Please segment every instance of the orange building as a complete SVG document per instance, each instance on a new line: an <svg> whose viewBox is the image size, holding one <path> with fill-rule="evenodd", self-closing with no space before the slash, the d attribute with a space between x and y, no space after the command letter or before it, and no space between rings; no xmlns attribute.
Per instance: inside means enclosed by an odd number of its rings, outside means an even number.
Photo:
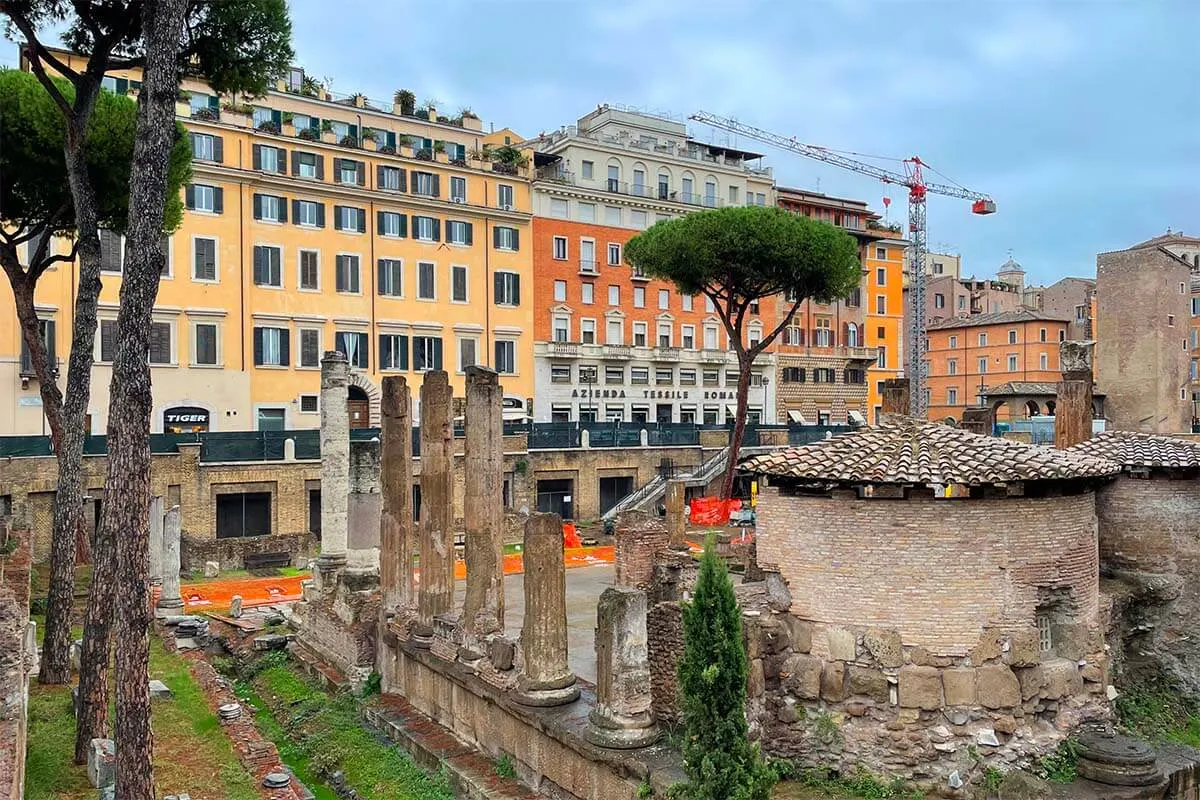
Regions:
<svg viewBox="0 0 1200 800"><path fill-rule="evenodd" d="M964 407L981 405L989 389L1010 382L1037 383L1054 383L1060 379L1059 342L1066 340L1069 319L1028 310L1020 310L937 321L927 325L928 347L928 418L933 419L960 418ZM1052 409L1012 408L1003 403L997 410L997 419L1001 421L1048 413Z"/></svg>
<svg viewBox="0 0 1200 800"><path fill-rule="evenodd" d="M867 399L872 424L877 424L882 410L882 393L884 380L900 377L902 373L907 343L904 334L905 329L904 286L908 241L898 232L886 228L875 231L882 237L867 246L864 260L866 297L865 345L875 353L875 359L868 370L868 392Z"/></svg>

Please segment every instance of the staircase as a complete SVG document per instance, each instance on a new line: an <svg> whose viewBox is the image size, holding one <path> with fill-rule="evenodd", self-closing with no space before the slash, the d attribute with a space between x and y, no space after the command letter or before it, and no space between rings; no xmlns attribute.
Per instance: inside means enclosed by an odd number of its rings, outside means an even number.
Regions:
<svg viewBox="0 0 1200 800"><path fill-rule="evenodd" d="M619 512L632 510L652 511L656 503L660 502L665 495L667 487L667 478L659 474L646 484L623 498L602 516L602 520L614 520ZM678 476L678 479L686 481L689 486L704 486L723 471L727 462L728 447L724 447L710 457L691 473Z"/></svg>

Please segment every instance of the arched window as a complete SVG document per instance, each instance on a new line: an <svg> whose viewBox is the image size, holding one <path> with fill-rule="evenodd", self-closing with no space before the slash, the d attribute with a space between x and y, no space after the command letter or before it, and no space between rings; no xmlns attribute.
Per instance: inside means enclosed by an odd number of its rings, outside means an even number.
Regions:
<svg viewBox="0 0 1200 800"><path fill-rule="evenodd" d="M609 192L618 192L620 189L621 175L621 165L619 160L615 158L611 158L608 162L607 169L607 178L606 187Z"/></svg>
<svg viewBox="0 0 1200 800"><path fill-rule="evenodd" d="M694 187L695 182L693 174L689 171L685 171L682 175L680 188L681 194L681 200L686 203L697 204L698 202Z"/></svg>
<svg viewBox="0 0 1200 800"><path fill-rule="evenodd" d="M634 196L649 196L647 177L647 170L645 164L641 162L634 162L632 171L631 192Z"/></svg>
<svg viewBox="0 0 1200 800"><path fill-rule="evenodd" d="M846 323L845 338L845 346L850 347L857 347L861 346L859 340L859 331L858 327L855 323L850 322Z"/></svg>
<svg viewBox="0 0 1200 800"><path fill-rule="evenodd" d="M660 168L658 173L657 182L657 195L658 199L663 200L670 199L671 191L671 178L670 171L665 168Z"/></svg>

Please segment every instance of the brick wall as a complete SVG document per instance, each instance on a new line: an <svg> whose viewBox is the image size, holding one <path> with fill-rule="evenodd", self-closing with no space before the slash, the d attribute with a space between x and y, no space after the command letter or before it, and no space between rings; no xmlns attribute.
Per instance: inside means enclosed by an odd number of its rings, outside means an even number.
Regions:
<svg viewBox="0 0 1200 800"><path fill-rule="evenodd" d="M1049 498L865 500L786 495L773 486L762 495L758 508L758 556L761 566L777 568L789 584L793 596L792 612L802 619L833 625L875 626L898 630L905 645L922 646L939 655L964 655L977 645L986 626L1011 628L1033 626L1040 588L1065 587L1071 592L1078 622L1094 627L1098 612L1098 571L1094 493Z"/></svg>
<svg viewBox="0 0 1200 800"><path fill-rule="evenodd" d="M12 536L18 543L14 553L0 556L0 798L19 798L23 796L27 714L29 680L35 668L37 656L36 647L30 636L29 605L31 552L29 531L9 531L9 521L0 520L0 547Z"/></svg>
<svg viewBox="0 0 1200 800"><path fill-rule="evenodd" d="M665 520L649 513L634 511L618 513L614 529L616 585L648 590L653 576L656 554L667 546L669 537Z"/></svg>

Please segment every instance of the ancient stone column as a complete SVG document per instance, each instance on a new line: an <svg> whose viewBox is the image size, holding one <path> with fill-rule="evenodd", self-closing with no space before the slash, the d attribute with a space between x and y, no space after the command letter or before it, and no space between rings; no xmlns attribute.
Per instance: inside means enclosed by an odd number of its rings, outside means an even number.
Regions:
<svg viewBox="0 0 1200 800"><path fill-rule="evenodd" d="M160 616L167 616L177 613L183 606L180 582L181 560L181 521L179 505L171 507L166 513L163 524L162 568L162 586L155 613Z"/></svg>
<svg viewBox="0 0 1200 800"><path fill-rule="evenodd" d="M882 405L881 414L886 415L896 414L901 415L908 415L910 411L910 387L908 378L885 379L882 394Z"/></svg>
<svg viewBox="0 0 1200 800"><path fill-rule="evenodd" d="M350 455L348 399L349 366L346 355L337 351L326 351L321 361L321 412L320 445L322 463L321 484L321 553L318 559L318 568L322 571L336 570L346 565L348 545L349 462Z"/></svg>
<svg viewBox="0 0 1200 800"><path fill-rule="evenodd" d="M452 392L446 371L439 370L426 372L420 391L421 474L420 575L418 602L419 630L415 634L420 638L431 636L434 617L451 611L454 585L453 510L453 456Z"/></svg>
<svg viewBox="0 0 1200 800"><path fill-rule="evenodd" d="M163 568L163 536L164 514L164 499L160 496L156 496L151 499L149 506L149 578L152 583L161 583Z"/></svg>
<svg viewBox="0 0 1200 800"><path fill-rule="evenodd" d="M523 543L525 611L521 637L524 665L513 696L518 703L534 706L557 706L577 700L580 693L575 674L568 667L565 573L561 516L549 513L535 513L526 520Z"/></svg>
<svg viewBox="0 0 1200 800"><path fill-rule="evenodd" d="M468 637L483 637L503 630L503 448L502 393L496 370L470 365L466 370L465 454L464 463L464 513L467 581L463 612L463 626Z"/></svg>
<svg viewBox="0 0 1200 800"><path fill-rule="evenodd" d="M386 376L382 382L381 416L381 475L382 505L380 539L380 568L385 610L416 607L416 600L413 577L415 544L412 517L412 446L411 394L404 376Z"/></svg>
<svg viewBox="0 0 1200 800"><path fill-rule="evenodd" d="M1055 412L1055 448L1066 449L1089 439L1092 435L1093 403L1093 354L1095 343L1090 341L1062 341L1060 345L1060 366L1062 377L1058 383Z"/></svg>
<svg viewBox="0 0 1200 800"><path fill-rule="evenodd" d="M659 738L659 732L651 706L651 675L648 656L647 601L644 591L619 586L606 588L599 599L595 643L597 662L596 705L590 713L585 737L594 744L613 749L630 749L650 745Z"/></svg>
<svg viewBox="0 0 1200 800"><path fill-rule="evenodd" d="M667 485L666 498L666 515L669 538L669 545L672 549L679 550L687 549L687 544L685 540L686 525L685 506L686 483L681 480L670 480Z"/></svg>

